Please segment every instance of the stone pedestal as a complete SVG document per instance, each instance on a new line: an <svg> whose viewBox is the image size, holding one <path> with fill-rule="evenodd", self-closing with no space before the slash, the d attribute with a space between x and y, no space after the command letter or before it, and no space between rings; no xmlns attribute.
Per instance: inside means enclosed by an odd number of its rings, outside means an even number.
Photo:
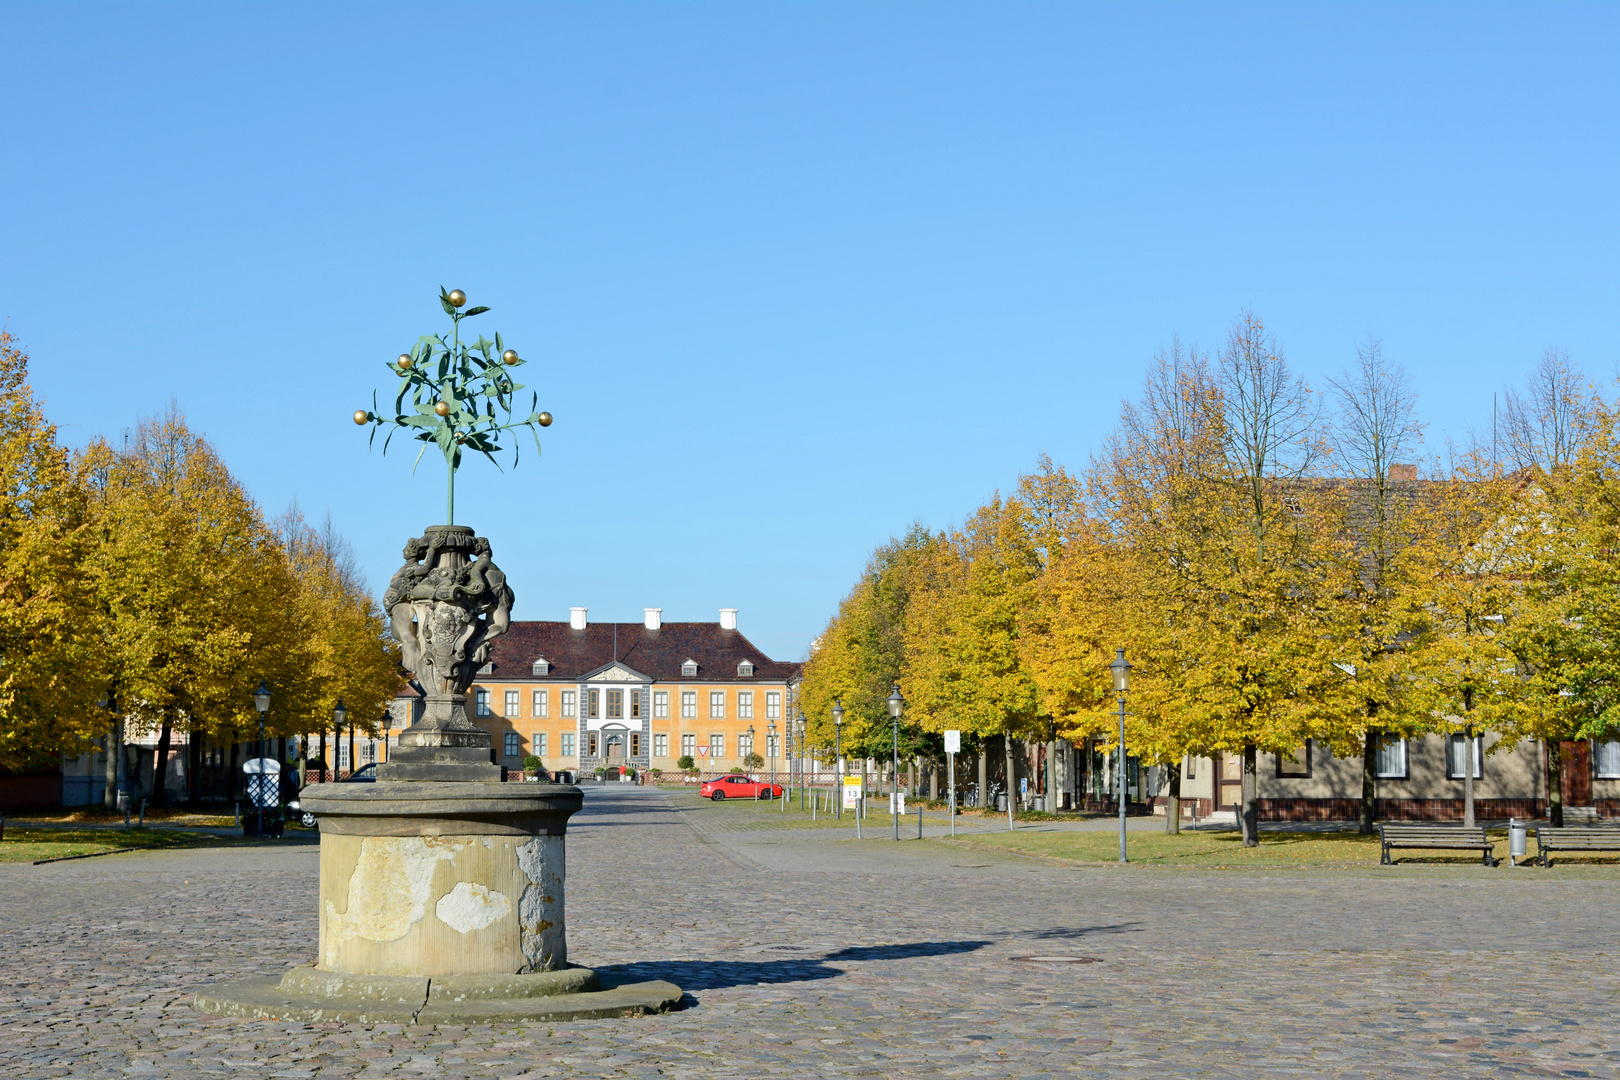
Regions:
<svg viewBox="0 0 1620 1080"><path fill-rule="evenodd" d="M454 1023L623 1016L666 1011L681 1001L680 988L658 980L602 990L594 971L568 965L565 908L565 837L567 820L583 803L578 787L550 784L382 782L310 786L302 795L302 807L318 816L321 831L318 951L315 966L295 968L281 979L249 979L212 988L197 995L197 1008L224 1015L302 1021Z"/></svg>

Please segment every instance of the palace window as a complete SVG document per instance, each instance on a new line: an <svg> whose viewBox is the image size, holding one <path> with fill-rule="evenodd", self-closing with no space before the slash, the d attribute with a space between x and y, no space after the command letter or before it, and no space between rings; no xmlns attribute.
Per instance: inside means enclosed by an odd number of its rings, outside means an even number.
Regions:
<svg viewBox="0 0 1620 1080"><path fill-rule="evenodd" d="M725 691L710 691L710 719L722 719L726 717L725 698Z"/></svg>
<svg viewBox="0 0 1620 1080"><path fill-rule="evenodd" d="M520 692L516 690L507 690L504 695L504 716L508 718L517 718L520 714Z"/></svg>
<svg viewBox="0 0 1620 1080"><path fill-rule="evenodd" d="M588 755L593 757L597 756L599 749L598 732L589 732L587 738L587 751Z"/></svg>
<svg viewBox="0 0 1620 1080"><path fill-rule="evenodd" d="M566 718L573 718L577 716L576 703L576 691L561 691L561 700L562 716Z"/></svg>
<svg viewBox="0 0 1620 1080"><path fill-rule="evenodd" d="M681 673L683 678L691 678L697 676L698 667L697 663L691 659L687 659L682 663Z"/></svg>
<svg viewBox="0 0 1620 1080"><path fill-rule="evenodd" d="M545 690L535 690L532 695L532 716L538 718L547 718L549 714L549 693Z"/></svg>
<svg viewBox="0 0 1620 1080"><path fill-rule="evenodd" d="M653 691L653 718L669 718L669 695L667 691Z"/></svg>
<svg viewBox="0 0 1620 1080"><path fill-rule="evenodd" d="M745 758L753 752L753 736L746 732L738 735L738 758Z"/></svg>
<svg viewBox="0 0 1620 1080"><path fill-rule="evenodd" d="M751 677L754 672L754 666L750 661L744 660L738 663L737 672L738 677Z"/></svg>
<svg viewBox="0 0 1620 1080"><path fill-rule="evenodd" d="M362 764L369 764L374 763L377 759L377 745L375 741L368 739L358 745L362 760Z"/></svg>
<svg viewBox="0 0 1620 1080"><path fill-rule="evenodd" d="M1482 778L1482 736L1475 736L1472 741L1472 755L1468 754L1464 745L1470 741L1464 735L1454 734L1447 740L1447 774L1449 779L1464 779L1464 756L1470 756L1474 779Z"/></svg>
<svg viewBox="0 0 1620 1080"><path fill-rule="evenodd" d="M548 675L550 665L548 661L543 658L538 658L533 662L532 671L533 675L537 677L543 677Z"/></svg>
<svg viewBox="0 0 1620 1080"><path fill-rule="evenodd" d="M766 719L779 719L781 715L781 693L772 691L766 693Z"/></svg>
<svg viewBox="0 0 1620 1080"><path fill-rule="evenodd" d="M693 734L683 734L681 737L681 752L682 756L695 757L696 753L696 736Z"/></svg>
<svg viewBox="0 0 1620 1080"><path fill-rule="evenodd" d="M681 695L681 718L695 719L697 715L697 694L693 691L683 691Z"/></svg>
<svg viewBox="0 0 1620 1080"><path fill-rule="evenodd" d="M483 717L491 716L490 701L490 691L483 689L476 690L475 705L476 716Z"/></svg>
<svg viewBox="0 0 1620 1080"><path fill-rule="evenodd" d="M1189 780L1196 779L1196 757L1187 754L1184 758L1184 779Z"/></svg>
<svg viewBox="0 0 1620 1080"><path fill-rule="evenodd" d="M1596 779L1620 779L1620 740L1611 740L1604 742L1596 742L1594 756Z"/></svg>
<svg viewBox="0 0 1620 1080"><path fill-rule="evenodd" d="M641 754L641 746L642 734L639 732L631 732L629 745L630 747L629 754L631 758L638 758Z"/></svg>
<svg viewBox="0 0 1620 1080"><path fill-rule="evenodd" d="M1407 743L1405 739L1397 738L1389 738L1380 742L1375 751L1375 777L1382 779L1408 779L1408 766Z"/></svg>
<svg viewBox="0 0 1620 1080"><path fill-rule="evenodd" d="M738 691L738 719L753 719L753 693L748 691Z"/></svg>
<svg viewBox="0 0 1620 1080"><path fill-rule="evenodd" d="M599 718L600 714L599 709L600 704L599 699L600 691L596 689L590 689L588 692L588 718Z"/></svg>
<svg viewBox="0 0 1620 1080"><path fill-rule="evenodd" d="M767 739L767 757L773 761L778 755L779 751L779 737L773 734L768 734Z"/></svg>
<svg viewBox="0 0 1620 1080"><path fill-rule="evenodd" d="M531 733L531 746L535 755L543 759L547 756L548 750L548 737L547 733Z"/></svg>
<svg viewBox="0 0 1620 1080"><path fill-rule="evenodd" d="M660 758L668 758L669 738L667 734L655 734L653 737L653 756Z"/></svg>
<svg viewBox="0 0 1620 1080"><path fill-rule="evenodd" d="M723 759L725 756L725 736L722 734L711 734L710 739L710 757L714 759Z"/></svg>
<svg viewBox="0 0 1620 1080"><path fill-rule="evenodd" d="M520 736L514 732L509 732L504 735L503 753L507 759L515 759L521 756L521 743Z"/></svg>
<svg viewBox="0 0 1620 1080"><path fill-rule="evenodd" d="M630 718L641 718L642 714L641 705L642 691L633 689L630 693Z"/></svg>
<svg viewBox="0 0 1620 1080"><path fill-rule="evenodd" d="M607 702L607 718L620 719L624 717L623 705L624 691L613 689L606 692ZM591 691L594 697L595 691Z"/></svg>
<svg viewBox="0 0 1620 1080"><path fill-rule="evenodd" d="M575 756L576 737L575 733L569 732L563 732L560 737L560 752L562 757L571 757Z"/></svg>

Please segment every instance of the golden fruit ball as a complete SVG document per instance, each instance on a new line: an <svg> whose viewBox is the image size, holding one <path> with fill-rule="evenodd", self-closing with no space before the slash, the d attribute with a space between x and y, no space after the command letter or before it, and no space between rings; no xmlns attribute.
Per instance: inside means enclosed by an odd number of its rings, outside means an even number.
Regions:
<svg viewBox="0 0 1620 1080"><path fill-rule="evenodd" d="M412 367L414 362L408 354L401 354L398 359L398 366L402 369L408 369Z"/></svg>
<svg viewBox="0 0 1620 1080"><path fill-rule="evenodd" d="M460 307L465 305L467 300L465 293L461 290L453 290L448 294L448 298L451 304L456 307Z"/></svg>
<svg viewBox="0 0 1620 1080"><path fill-rule="evenodd" d="M515 350L508 349L504 351L501 358L503 363L507 364L511 364L519 359L518 355Z"/></svg>
<svg viewBox="0 0 1620 1080"><path fill-rule="evenodd" d="M553 421L553 417L549 412L543 411L537 417L538 423L543 427L549 427Z"/></svg>
<svg viewBox="0 0 1620 1080"><path fill-rule="evenodd" d="M451 410L448 403L441 401L435 405L434 410L437 415L441 417L447 416Z"/></svg>
<svg viewBox="0 0 1620 1080"><path fill-rule="evenodd" d="M358 425L365 425L370 419L370 413L365 410L356 410L353 415L354 422Z"/></svg>

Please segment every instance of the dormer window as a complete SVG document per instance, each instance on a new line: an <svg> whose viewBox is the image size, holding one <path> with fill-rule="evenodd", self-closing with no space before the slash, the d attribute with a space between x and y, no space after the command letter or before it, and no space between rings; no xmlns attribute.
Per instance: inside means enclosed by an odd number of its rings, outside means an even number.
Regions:
<svg viewBox="0 0 1620 1080"><path fill-rule="evenodd" d="M489 662L480 667L477 672L478 675L488 675L493 673L493 663Z"/></svg>
<svg viewBox="0 0 1620 1080"><path fill-rule="evenodd" d="M694 660L688 658L683 663L681 667L681 673L683 678L691 678L697 676L698 666Z"/></svg>
<svg viewBox="0 0 1620 1080"><path fill-rule="evenodd" d="M754 673L754 666L749 660L742 660L737 667L737 673L738 677L751 677Z"/></svg>
<svg viewBox="0 0 1620 1080"><path fill-rule="evenodd" d="M549 675L550 662L543 658L537 658L533 663L532 671L534 676L541 677Z"/></svg>

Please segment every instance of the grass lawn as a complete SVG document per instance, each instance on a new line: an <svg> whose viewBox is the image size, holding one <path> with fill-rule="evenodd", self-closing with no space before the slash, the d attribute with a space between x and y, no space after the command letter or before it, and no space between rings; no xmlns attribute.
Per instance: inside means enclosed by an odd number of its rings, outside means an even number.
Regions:
<svg viewBox="0 0 1620 1080"><path fill-rule="evenodd" d="M152 830L133 827L128 830L84 829L30 829L8 824L0 844L0 862L31 862L36 860L143 847L183 847L196 845L201 840L217 842L219 838L170 830Z"/></svg>
<svg viewBox="0 0 1620 1080"><path fill-rule="evenodd" d="M1132 863L1167 866L1215 867L1377 865L1380 856L1377 836L1365 837L1353 832L1319 833L1262 832L1257 848L1243 848L1240 835L1235 832L1187 832L1174 836L1161 833L1130 832L1127 855ZM945 842L1090 863L1118 863L1118 833L1109 831L1073 831L1053 832L1032 829L976 836L968 840L949 840ZM1479 861L1477 856L1464 856L1456 861ZM1445 860L1446 853L1435 853Z"/></svg>

